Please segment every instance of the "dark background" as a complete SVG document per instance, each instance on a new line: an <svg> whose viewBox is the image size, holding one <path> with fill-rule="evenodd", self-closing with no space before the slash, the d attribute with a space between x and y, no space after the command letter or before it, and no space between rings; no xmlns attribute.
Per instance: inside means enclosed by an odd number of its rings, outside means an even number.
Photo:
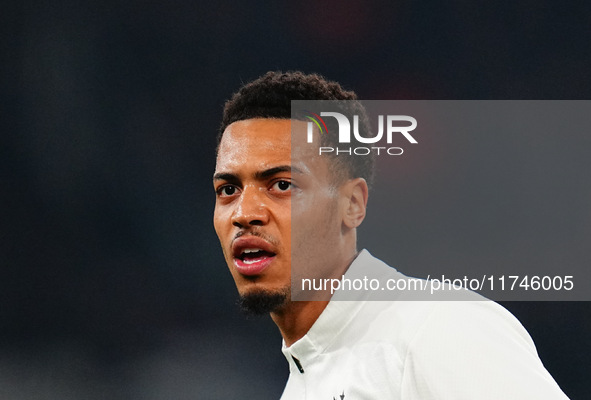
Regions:
<svg viewBox="0 0 591 400"><path fill-rule="evenodd" d="M211 183L216 133L224 100L243 83L271 69L296 69L323 74L357 91L363 99L589 99L591 95L591 7L589 2L528 1L512 2L425 2L349 1L249 2L127 1L45 2L28 0L3 5L0 17L1 42L0 235L0 399L184 399L279 398L288 370L280 350L281 338L268 318L245 320L234 307L235 288L223 260L211 222L214 199ZM591 308L589 303L504 303L528 328L548 369L571 399L589 399ZM412 275L412 255L422 251L406 245L396 249L407 262L402 270ZM435 243L440 237L424 235L422 239ZM462 190L462 176L451 190ZM401 205L413 203L401 193ZM591 202L587 186L580 193ZM393 225L384 234L398 231Z"/></svg>

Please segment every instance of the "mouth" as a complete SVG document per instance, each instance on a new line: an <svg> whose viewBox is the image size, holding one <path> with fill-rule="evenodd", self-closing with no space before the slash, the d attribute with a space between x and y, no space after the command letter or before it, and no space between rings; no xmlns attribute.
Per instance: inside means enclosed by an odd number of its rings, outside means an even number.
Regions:
<svg viewBox="0 0 591 400"><path fill-rule="evenodd" d="M237 271L243 275L252 276L259 275L270 265L277 255L272 247L268 242L256 237L245 238L241 237L234 242L232 247L234 264L236 267Z"/></svg>

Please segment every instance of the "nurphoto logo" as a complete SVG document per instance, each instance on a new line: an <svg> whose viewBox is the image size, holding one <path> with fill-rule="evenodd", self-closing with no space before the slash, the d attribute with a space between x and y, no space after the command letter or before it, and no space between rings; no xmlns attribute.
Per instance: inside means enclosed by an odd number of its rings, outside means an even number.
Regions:
<svg viewBox="0 0 591 400"><path fill-rule="evenodd" d="M411 116L401 115L378 115L378 128L377 133L373 136L363 136L359 131L359 115L353 115L353 121L352 128L349 118L343 114L338 112L320 112L320 115L307 111L310 115L305 117L310 119L307 126L307 143L313 143L313 136L314 126L316 126L321 134L329 134L326 123L322 117L331 117L336 120L338 127L338 142L341 144L350 144L352 139L351 131L356 142L364 144L376 144L382 140L385 132L386 140L386 144L392 144L394 135L401 134L410 144L418 144L417 140L409 133L417 127L417 120ZM358 155L367 155L373 152L378 154L399 155L403 154L403 149L400 147L388 147L384 146L360 147L337 147L323 146L319 148L319 155L332 153L335 155L341 154Z"/></svg>

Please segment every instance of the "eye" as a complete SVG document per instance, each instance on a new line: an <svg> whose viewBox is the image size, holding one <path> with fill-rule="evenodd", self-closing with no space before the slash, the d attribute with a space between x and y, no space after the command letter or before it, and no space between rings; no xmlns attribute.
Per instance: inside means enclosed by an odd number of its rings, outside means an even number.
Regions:
<svg viewBox="0 0 591 400"><path fill-rule="evenodd" d="M271 188L280 192L286 192L292 189L292 183L289 181L285 180L281 180L276 182L275 182Z"/></svg>
<svg viewBox="0 0 591 400"><path fill-rule="evenodd" d="M232 185L224 185L220 187L216 191L219 197L227 197L235 195L237 193L238 189L236 186Z"/></svg>

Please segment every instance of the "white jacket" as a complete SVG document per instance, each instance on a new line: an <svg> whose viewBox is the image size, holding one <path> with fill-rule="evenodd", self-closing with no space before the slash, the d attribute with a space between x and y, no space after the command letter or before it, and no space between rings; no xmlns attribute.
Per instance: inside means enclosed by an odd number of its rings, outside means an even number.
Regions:
<svg viewBox="0 0 591 400"><path fill-rule="evenodd" d="M514 316L501 306L474 294L471 301L407 301L403 294L395 301L372 301L372 294L362 293L363 301L340 301L338 292L306 335L288 348L284 344L282 350L290 365L290 375L281 400L288 400L430 400L481 400L568 399L544 367L527 332ZM404 276L363 250L351 265L345 276L390 276L398 280Z"/></svg>

